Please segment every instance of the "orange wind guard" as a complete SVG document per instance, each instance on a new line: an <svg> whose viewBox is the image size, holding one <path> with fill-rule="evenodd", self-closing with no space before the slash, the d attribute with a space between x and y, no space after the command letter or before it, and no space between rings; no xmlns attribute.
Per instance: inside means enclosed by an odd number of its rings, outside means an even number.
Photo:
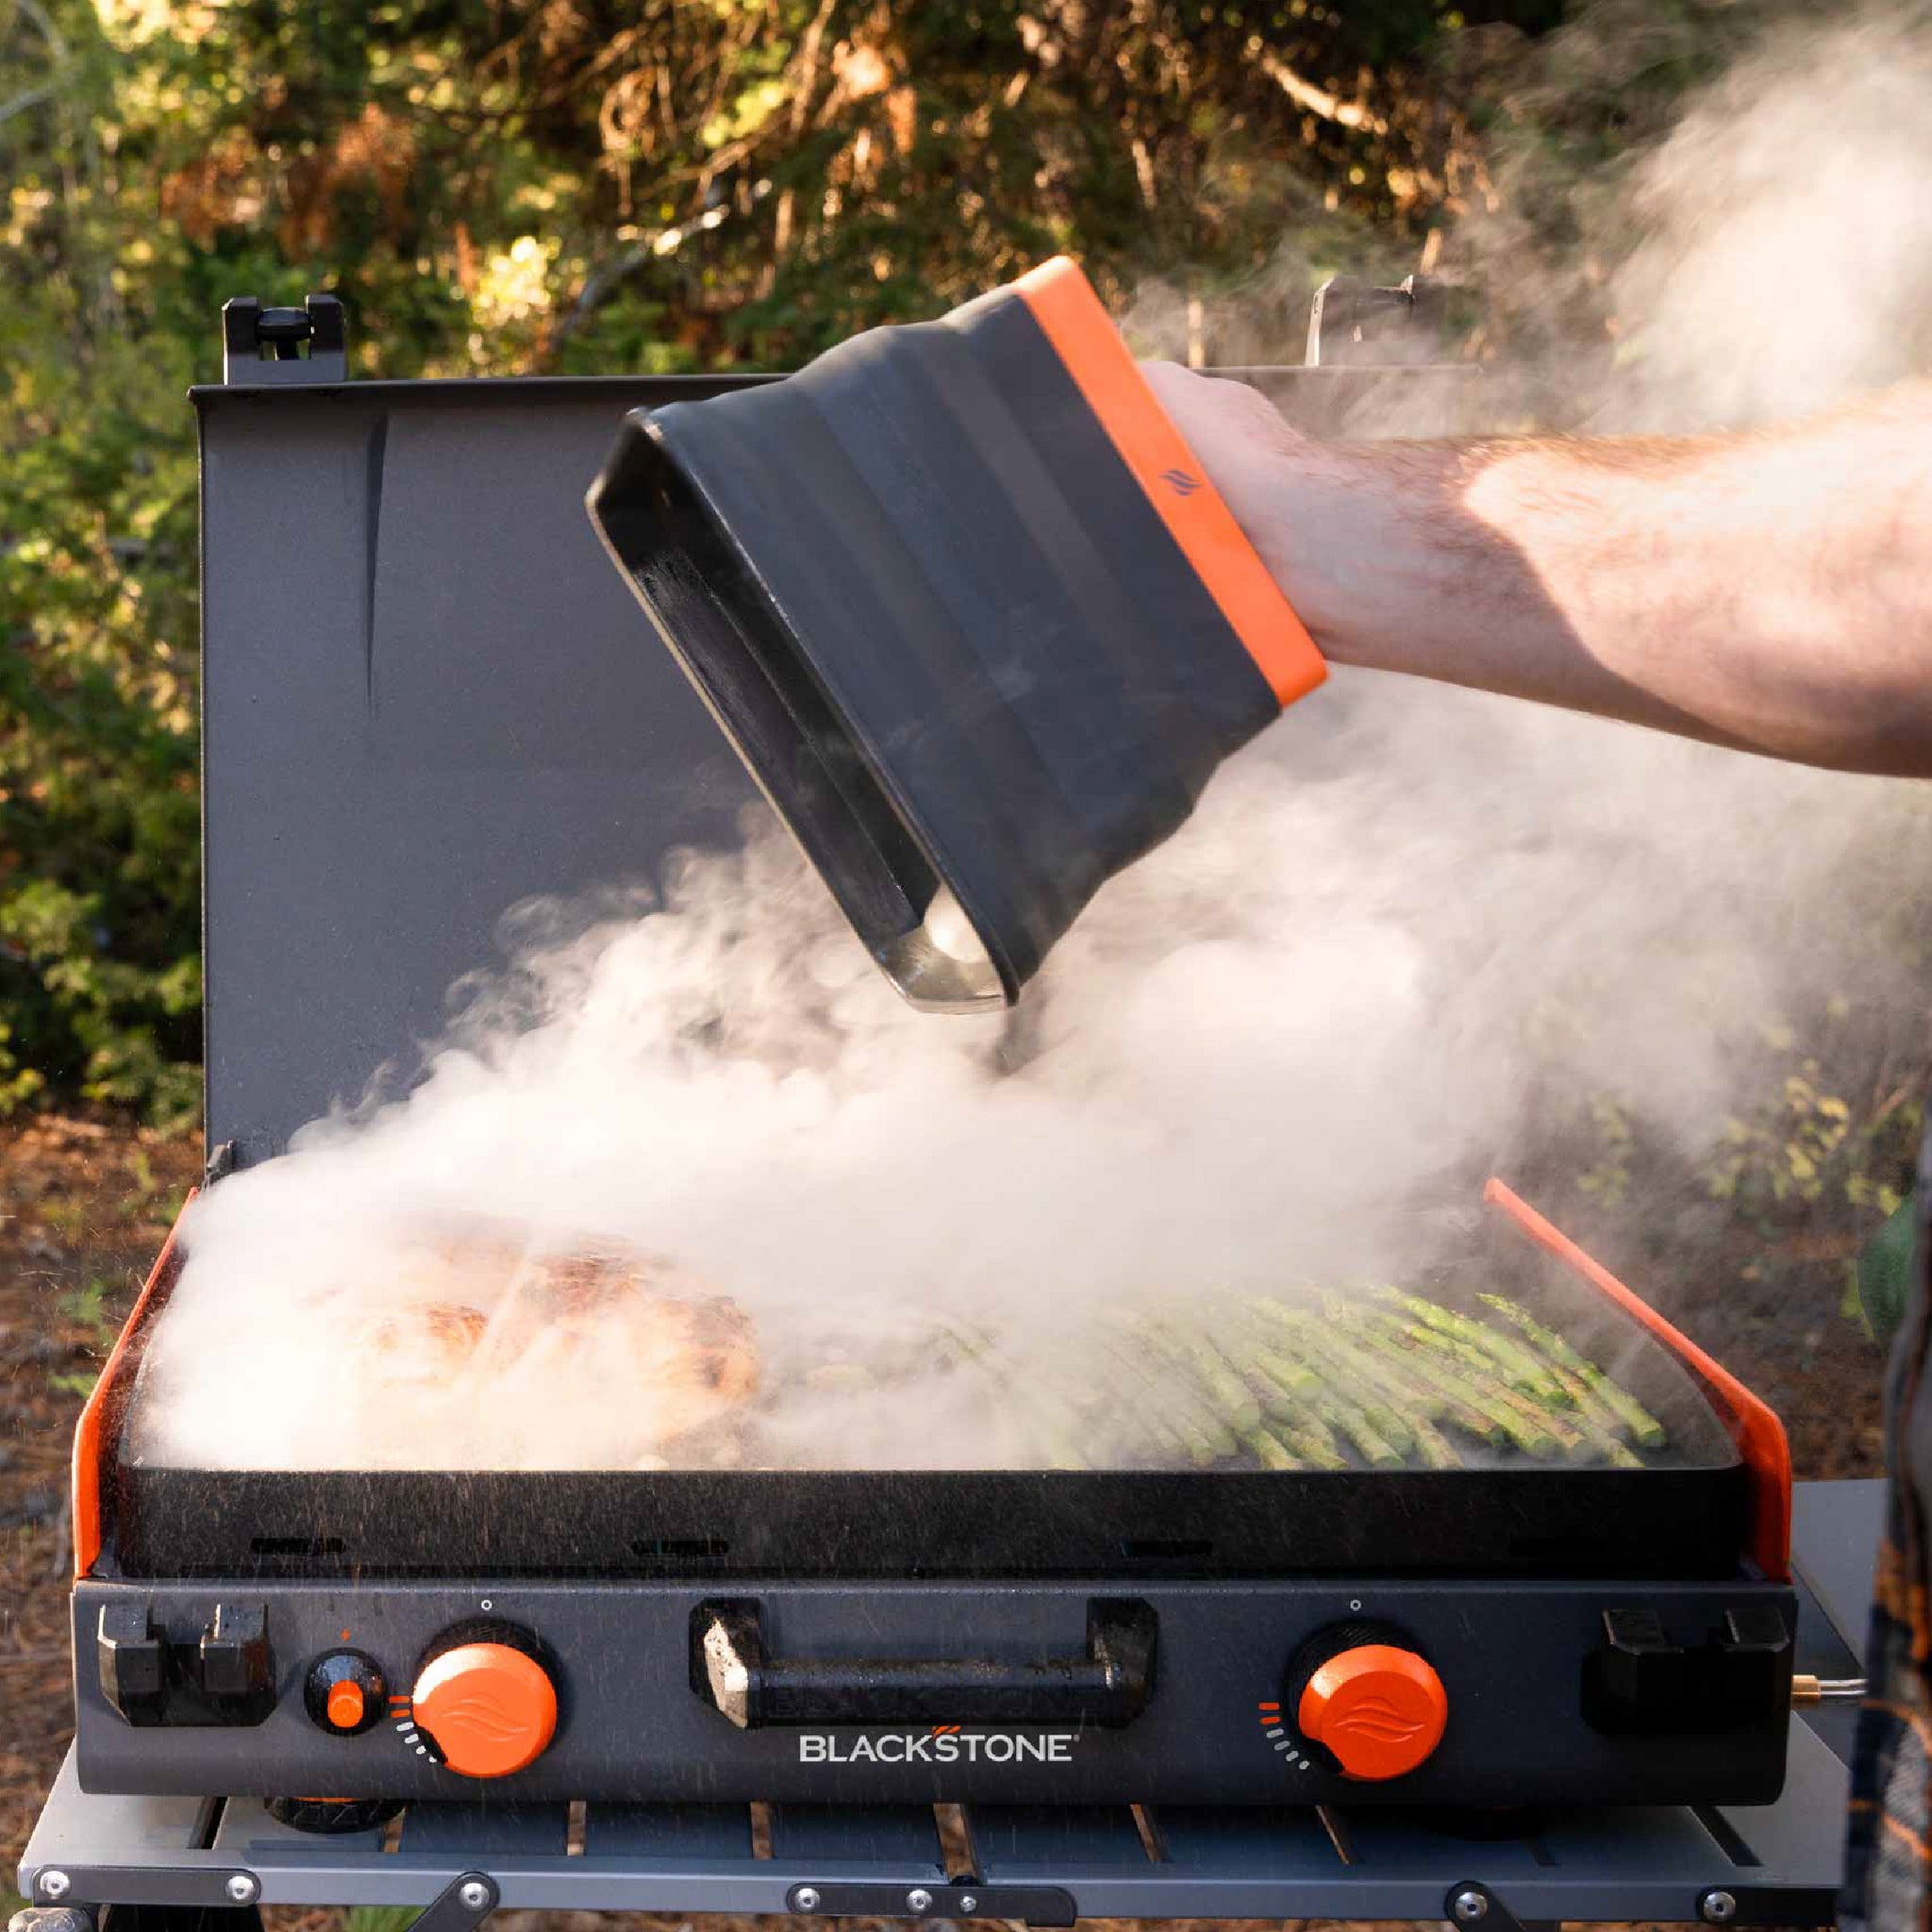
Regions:
<svg viewBox="0 0 1932 1932"><path fill-rule="evenodd" d="M75 1432L72 1460L72 1516L75 1574L77 1580L89 1575L100 1554L102 1540L102 1461L111 1434L108 1404L115 1402L115 1423L125 1391L117 1388L117 1377L133 1341L143 1324L152 1302L170 1281L177 1266L178 1217L82 1411ZM192 1190L183 1205L183 1213L197 1191Z"/></svg>
<svg viewBox="0 0 1932 1932"><path fill-rule="evenodd" d="M1284 708L1324 682L1327 671L1323 657L1179 432L1161 408L1104 307L1075 262L1060 256L1035 269L1012 285L1103 428Z"/></svg>
<svg viewBox="0 0 1932 1932"><path fill-rule="evenodd" d="M1787 1433L1777 1415L1730 1374L1498 1179L1491 1176L1484 1190L1485 1202L1501 1209L1524 1233L1628 1313L1657 1339L1690 1370L1724 1418L1751 1476L1751 1554L1767 1578L1785 1581L1790 1572L1792 1472Z"/></svg>

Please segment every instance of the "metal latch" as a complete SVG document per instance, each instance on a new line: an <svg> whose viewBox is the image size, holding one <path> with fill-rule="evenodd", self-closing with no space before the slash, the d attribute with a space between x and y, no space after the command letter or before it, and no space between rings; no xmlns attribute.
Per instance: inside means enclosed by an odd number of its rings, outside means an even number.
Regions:
<svg viewBox="0 0 1932 1932"><path fill-rule="evenodd" d="M224 353L223 382L229 385L341 383L348 379L343 310L340 300L330 294L310 293L301 308L265 308L255 296L236 297L225 304L223 311Z"/></svg>

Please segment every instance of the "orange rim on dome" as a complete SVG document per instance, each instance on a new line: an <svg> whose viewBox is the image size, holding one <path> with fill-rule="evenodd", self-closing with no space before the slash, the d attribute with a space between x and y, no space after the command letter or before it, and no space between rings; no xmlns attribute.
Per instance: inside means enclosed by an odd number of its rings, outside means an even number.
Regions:
<svg viewBox="0 0 1932 1932"><path fill-rule="evenodd" d="M1326 662L1175 425L1162 408L1105 308L1075 262L1060 256L1031 271L1012 285L1108 436L1284 708L1323 683Z"/></svg>

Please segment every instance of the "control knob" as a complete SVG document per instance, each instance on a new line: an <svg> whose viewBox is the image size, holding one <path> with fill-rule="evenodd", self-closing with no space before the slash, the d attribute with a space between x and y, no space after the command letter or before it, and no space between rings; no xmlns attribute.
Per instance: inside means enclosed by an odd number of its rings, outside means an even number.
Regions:
<svg viewBox="0 0 1932 1932"><path fill-rule="evenodd" d="M478 1779L506 1776L528 1767L550 1743L558 1722L558 1699L554 1681L535 1639L509 1626L494 1625L485 1634L451 1631L430 1647L414 1684L410 1709L414 1724L447 1769Z"/></svg>
<svg viewBox="0 0 1932 1932"><path fill-rule="evenodd" d="M1364 1622L1334 1625L1307 1641L1290 1666L1282 1710L1305 1741L1324 1752L1346 1777L1362 1781L1387 1781L1411 1773L1427 1760L1441 1741L1447 1723L1448 1698L1440 1676L1405 1634L1384 1624Z"/></svg>
<svg viewBox="0 0 1932 1932"><path fill-rule="evenodd" d="M311 1720L323 1730L338 1736L353 1736L373 1728L386 1714L387 1686L379 1666L366 1653L345 1647L324 1654L310 1667L304 1683L304 1703Z"/></svg>

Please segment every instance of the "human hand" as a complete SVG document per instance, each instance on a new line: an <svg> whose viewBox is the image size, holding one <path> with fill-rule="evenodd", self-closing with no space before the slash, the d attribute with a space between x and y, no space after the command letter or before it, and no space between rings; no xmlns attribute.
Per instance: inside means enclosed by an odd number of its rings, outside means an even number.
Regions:
<svg viewBox="0 0 1932 1932"><path fill-rule="evenodd" d="M1343 457L1292 428L1260 391L1236 380L1205 375L1157 359L1140 365L1149 386L1321 649L1332 656L1344 649L1347 625L1360 608L1360 591L1350 592L1339 580L1343 560L1360 555L1360 517Z"/></svg>

